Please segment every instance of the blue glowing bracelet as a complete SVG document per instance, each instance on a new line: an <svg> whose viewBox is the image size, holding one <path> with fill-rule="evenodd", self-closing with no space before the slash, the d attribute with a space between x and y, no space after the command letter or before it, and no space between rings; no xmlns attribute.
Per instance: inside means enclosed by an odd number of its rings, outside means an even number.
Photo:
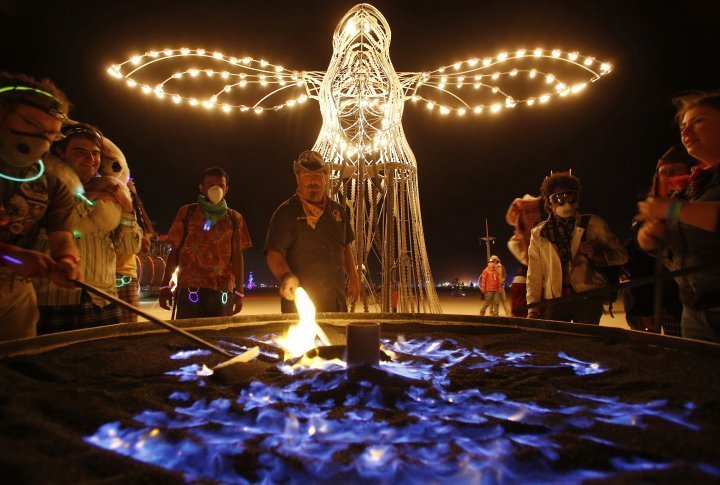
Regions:
<svg viewBox="0 0 720 485"><path fill-rule="evenodd" d="M682 200L677 199L673 199L667 209L666 219L669 224L676 224L679 222L680 214L682 207L684 203Z"/></svg>

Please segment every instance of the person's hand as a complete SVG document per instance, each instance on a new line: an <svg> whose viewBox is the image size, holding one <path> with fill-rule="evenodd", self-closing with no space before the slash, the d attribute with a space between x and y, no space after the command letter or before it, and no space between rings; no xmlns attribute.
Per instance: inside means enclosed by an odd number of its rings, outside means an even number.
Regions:
<svg viewBox="0 0 720 485"><path fill-rule="evenodd" d="M233 306L232 315L236 315L242 311L243 305L244 294L241 293L235 290L234 295L234 299Z"/></svg>
<svg viewBox="0 0 720 485"><path fill-rule="evenodd" d="M287 300L294 301L295 297L295 293L300 284L299 280L296 275L291 272L287 272L282 278L279 290L280 294L283 298Z"/></svg>
<svg viewBox="0 0 720 485"><path fill-rule="evenodd" d="M585 242L581 242L578 248L578 252L581 254L585 255L588 259L592 259L595 253L595 251L592 243L588 241L583 241Z"/></svg>
<svg viewBox="0 0 720 485"><path fill-rule="evenodd" d="M161 286L160 291L159 299L159 303L162 308L166 310L171 310L174 296L172 289L168 286Z"/></svg>
<svg viewBox="0 0 720 485"><path fill-rule="evenodd" d="M359 282L358 278L350 278L348 282L347 291L347 296L348 300L352 305L358 301L360 293L360 289Z"/></svg>
<svg viewBox="0 0 720 485"><path fill-rule="evenodd" d="M107 189L108 190L125 213L133 213L134 210L131 197L118 183Z"/></svg>
<svg viewBox="0 0 720 485"><path fill-rule="evenodd" d="M17 275L28 278L33 277L49 277L51 271L56 263L45 253L17 247L12 247L4 250L1 265L9 268Z"/></svg>
<svg viewBox="0 0 720 485"><path fill-rule="evenodd" d="M80 269L79 260L70 255L63 255L56 261L50 271L49 278L52 282L59 286L67 288L74 288L75 286L71 280L83 281L82 271Z"/></svg>
<svg viewBox="0 0 720 485"><path fill-rule="evenodd" d="M641 221L642 220L650 219L663 220L666 218L669 205L672 203L672 199L666 198L658 198L650 197L643 201L638 203L638 208Z"/></svg>
<svg viewBox="0 0 720 485"><path fill-rule="evenodd" d="M653 219L649 219L644 222L638 231L637 238L639 247L646 251L652 251L658 248L661 242L666 236L667 232L667 228L664 222Z"/></svg>

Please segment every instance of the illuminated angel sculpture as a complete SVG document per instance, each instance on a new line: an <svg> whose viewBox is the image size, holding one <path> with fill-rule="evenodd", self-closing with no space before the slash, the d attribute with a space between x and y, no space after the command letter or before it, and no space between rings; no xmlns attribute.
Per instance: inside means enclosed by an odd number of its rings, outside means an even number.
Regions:
<svg viewBox="0 0 720 485"><path fill-rule="evenodd" d="M576 52L536 49L500 53L492 57L470 59L426 72L396 72L389 56L390 28L382 14L370 4L359 4L351 9L338 24L333 37L333 55L326 72L292 70L250 57L231 57L222 53L188 48L151 51L110 67L109 74L150 95L207 109L260 113L285 109L313 100L319 103L323 124L313 149L321 153L332 168L330 195L348 205L356 235L355 250L359 270L372 299L375 295L369 274L382 271L381 309L388 313L396 302L398 312L441 313L426 251L422 224L416 160L401 126L405 102L421 103L442 115L475 116L514 108L518 105L530 106L578 92L610 71L612 66Z"/></svg>

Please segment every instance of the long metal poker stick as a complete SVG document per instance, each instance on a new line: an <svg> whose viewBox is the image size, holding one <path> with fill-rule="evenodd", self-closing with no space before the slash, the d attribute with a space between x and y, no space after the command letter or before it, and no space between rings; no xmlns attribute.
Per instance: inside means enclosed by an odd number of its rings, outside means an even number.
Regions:
<svg viewBox="0 0 720 485"><path fill-rule="evenodd" d="M180 328L168 322L162 320L141 310L126 302L84 282L76 280L70 280L76 285L107 300L112 302L136 314L145 318L149 321L166 329L172 332L183 336L195 342L212 351L220 354L226 357L233 358L238 356Z"/></svg>

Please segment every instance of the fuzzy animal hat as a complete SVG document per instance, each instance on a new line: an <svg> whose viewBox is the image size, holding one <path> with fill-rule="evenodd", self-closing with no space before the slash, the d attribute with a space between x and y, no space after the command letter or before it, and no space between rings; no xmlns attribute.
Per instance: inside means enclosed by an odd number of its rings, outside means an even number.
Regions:
<svg viewBox="0 0 720 485"><path fill-rule="evenodd" d="M130 179L130 170L123 152L109 139L105 137L101 163L98 172L100 175L109 176L119 179L125 186Z"/></svg>

